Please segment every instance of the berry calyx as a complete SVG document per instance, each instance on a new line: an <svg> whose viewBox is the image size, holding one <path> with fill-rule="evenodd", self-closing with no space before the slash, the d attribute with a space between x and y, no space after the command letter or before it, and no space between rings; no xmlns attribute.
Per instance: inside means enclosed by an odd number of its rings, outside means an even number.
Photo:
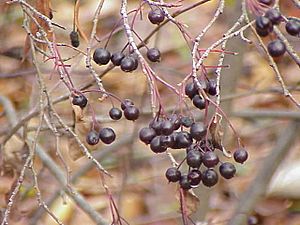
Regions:
<svg viewBox="0 0 300 225"><path fill-rule="evenodd" d="M169 182L176 182L180 180L181 176L181 172L175 167L170 167L172 168L168 168L165 174L165 175Z"/></svg>
<svg viewBox="0 0 300 225"><path fill-rule="evenodd" d="M102 128L99 133L99 136L102 142L106 144L110 144L115 140L116 136L114 130L111 128Z"/></svg>
<svg viewBox="0 0 300 225"><path fill-rule="evenodd" d="M300 22L299 22L295 20L292 19L287 22L285 27L287 32L288 33L293 36L296 36L300 34Z"/></svg>
<svg viewBox="0 0 300 225"><path fill-rule="evenodd" d="M118 120L121 119L122 115L122 111L120 109L113 107L115 108L111 108L109 112L109 114L110 118L114 120Z"/></svg>
<svg viewBox="0 0 300 225"><path fill-rule="evenodd" d="M285 45L281 40L277 39L269 43L267 47L269 54L273 57L277 57L281 56L285 53L286 49L286 46Z"/></svg>
<svg viewBox="0 0 300 225"><path fill-rule="evenodd" d="M74 96L73 95L72 104L75 105L76 105L82 108L84 108L87 104L88 101L86 97L82 94Z"/></svg>
<svg viewBox="0 0 300 225"><path fill-rule="evenodd" d="M160 51L156 48L150 48L149 50L148 48L147 54L147 58L152 62L159 62L161 57L161 55Z"/></svg>
<svg viewBox="0 0 300 225"><path fill-rule="evenodd" d="M159 8L155 8L157 9L154 9L150 11L149 10L148 17L149 21L153 24L157 24L158 25L162 22L163 22L165 17L164 12Z"/></svg>
<svg viewBox="0 0 300 225"><path fill-rule="evenodd" d="M224 177L226 179L230 179L234 176L236 172L236 168L235 167L232 163L226 162L224 163L222 163L219 168L219 171L222 177Z"/></svg>
<svg viewBox="0 0 300 225"><path fill-rule="evenodd" d="M86 142L90 145L94 145L98 144L99 140L99 136L97 132L93 130L89 132L86 137Z"/></svg>
<svg viewBox="0 0 300 225"><path fill-rule="evenodd" d="M214 171L216 170L211 169L207 169L207 170L203 172L202 177L202 182L205 186L210 187L214 186L218 181L218 174Z"/></svg>
<svg viewBox="0 0 300 225"><path fill-rule="evenodd" d="M155 130L153 128L145 127L141 129L139 133L139 139L146 144L149 144L156 135Z"/></svg>
<svg viewBox="0 0 300 225"><path fill-rule="evenodd" d="M110 60L111 56L110 52L106 49L102 48L98 48L96 49L95 50L93 56L93 60L99 65L104 65L108 64L108 63Z"/></svg>
<svg viewBox="0 0 300 225"><path fill-rule="evenodd" d="M124 113L125 118L128 120L134 121L138 119L139 115L139 109L137 107L133 106L129 106L125 108Z"/></svg>
<svg viewBox="0 0 300 225"><path fill-rule="evenodd" d="M112 61L113 65L118 66L122 65L121 64L122 59L126 56L121 52L115 52L117 53L113 53L111 57L111 63Z"/></svg>
<svg viewBox="0 0 300 225"><path fill-rule="evenodd" d="M248 152L244 149L239 149L235 151L233 157L234 155L234 160L239 163L243 164L248 158Z"/></svg>

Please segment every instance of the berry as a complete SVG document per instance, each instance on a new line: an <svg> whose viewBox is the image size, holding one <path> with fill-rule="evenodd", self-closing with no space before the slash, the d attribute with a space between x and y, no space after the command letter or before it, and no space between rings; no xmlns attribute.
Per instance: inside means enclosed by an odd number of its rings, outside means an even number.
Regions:
<svg viewBox="0 0 300 225"><path fill-rule="evenodd" d="M151 128L145 127L141 129L139 133L139 136L140 140L146 144L149 144L156 135L155 130Z"/></svg>
<svg viewBox="0 0 300 225"><path fill-rule="evenodd" d="M198 185L201 181L202 174L201 173L199 170L194 169L192 170L188 173L188 179L191 185L194 186Z"/></svg>
<svg viewBox="0 0 300 225"><path fill-rule="evenodd" d="M205 135L207 130L206 129L206 128L203 123L199 122L200 123L193 123L190 128L190 133L192 137L193 138L198 141L200 141Z"/></svg>
<svg viewBox="0 0 300 225"><path fill-rule="evenodd" d="M243 164L248 158L248 152L244 149L239 149L235 151L234 154L234 160L239 163Z"/></svg>
<svg viewBox="0 0 300 225"><path fill-rule="evenodd" d="M182 175L180 179L180 180L179 184L180 182L180 187L185 190L187 190L191 188L191 184L190 183L187 175Z"/></svg>
<svg viewBox="0 0 300 225"><path fill-rule="evenodd" d="M164 135L160 136L160 141L162 146L167 148L169 147L173 147L175 143L175 139L173 135Z"/></svg>
<svg viewBox="0 0 300 225"><path fill-rule="evenodd" d="M138 64L136 59L132 56L125 56L121 61L120 67L121 65L121 70L125 72L131 72L135 70L136 69Z"/></svg>
<svg viewBox="0 0 300 225"><path fill-rule="evenodd" d="M208 168L209 168L213 167L219 163L219 159L217 155L213 152L212 151L208 151L204 153L202 159L203 164Z"/></svg>
<svg viewBox="0 0 300 225"><path fill-rule="evenodd" d="M157 136L153 138L150 143L150 149L155 153L161 153L166 151L167 149L167 148L161 145L160 136Z"/></svg>
<svg viewBox="0 0 300 225"><path fill-rule="evenodd" d="M82 108L84 108L87 104L88 100L87 99L84 95L80 94L81 95L77 95L73 97L72 102L73 105L77 105L81 107Z"/></svg>
<svg viewBox="0 0 300 225"><path fill-rule="evenodd" d="M170 118L171 123L173 123L173 129L176 130L180 128L181 124L180 118L179 118L177 114L172 114Z"/></svg>
<svg viewBox="0 0 300 225"><path fill-rule="evenodd" d="M204 98L203 98L199 95L195 95L192 99L193 105L199 109L201 110L205 109L206 105L206 102Z"/></svg>
<svg viewBox="0 0 300 225"><path fill-rule="evenodd" d="M192 143L192 138L189 133L185 131L180 131L182 132L178 132L175 136L175 140L176 144L178 147L179 148L185 148L189 147Z"/></svg>
<svg viewBox="0 0 300 225"><path fill-rule="evenodd" d="M222 177L224 177L226 179L230 179L234 176L236 172L236 168L235 167L232 163L226 162L224 163L222 163L219 168L219 171Z"/></svg>
<svg viewBox="0 0 300 225"><path fill-rule="evenodd" d="M194 82L190 82L192 83L187 83L185 86L185 93L190 99L194 99L192 98L199 93L198 92L196 85L195 86Z"/></svg>
<svg viewBox="0 0 300 225"><path fill-rule="evenodd" d="M115 120L119 120L122 116L122 111L120 109L116 108L111 108L109 112L109 115L111 119Z"/></svg>
<svg viewBox="0 0 300 225"><path fill-rule="evenodd" d="M124 110L128 107L130 106L134 106L134 102L133 101L129 99L125 99L125 100L121 102L121 109Z"/></svg>
<svg viewBox="0 0 300 225"><path fill-rule="evenodd" d="M70 34L71 45L74 47L78 47L80 44L78 32L74 31L73 30Z"/></svg>
<svg viewBox="0 0 300 225"><path fill-rule="evenodd" d="M270 19L266 17L262 16L260 16L256 18L256 31L260 37L261 36L264 37L268 35L273 29L272 23Z"/></svg>
<svg viewBox="0 0 300 225"><path fill-rule="evenodd" d="M139 115L139 109L134 106L128 106L130 107L126 107L126 109L124 111L124 115L127 120L129 120L136 121L134 120L138 119Z"/></svg>
<svg viewBox="0 0 300 225"><path fill-rule="evenodd" d="M113 53L111 57L111 63L112 61L113 65L118 66L122 65L121 64L122 59L126 56L121 52L115 52L117 53Z"/></svg>
<svg viewBox="0 0 300 225"><path fill-rule="evenodd" d="M188 155L188 152L193 151L199 151L199 147L196 143L192 143L189 147L186 148L186 152Z"/></svg>
<svg viewBox="0 0 300 225"><path fill-rule="evenodd" d="M90 145L96 145L99 141L99 136L97 132L93 130L89 132L86 137L86 142Z"/></svg>
<svg viewBox="0 0 300 225"><path fill-rule="evenodd" d="M257 28L256 27L256 31L259 36L264 37L268 36L269 35L269 31L267 30L261 30Z"/></svg>
<svg viewBox="0 0 300 225"><path fill-rule="evenodd" d="M148 48L147 54L147 58L152 62L159 62L160 60L161 55L160 51L156 48L150 48L149 50Z"/></svg>
<svg viewBox="0 0 300 225"><path fill-rule="evenodd" d="M286 46L285 45L281 40L277 39L269 43L267 47L269 54L273 57L277 57L281 56L285 53L286 49Z"/></svg>
<svg viewBox="0 0 300 225"><path fill-rule="evenodd" d="M162 126L163 120L160 118L155 118L150 122L149 127L150 127L154 129L157 135L163 134L162 133Z"/></svg>
<svg viewBox="0 0 300 225"><path fill-rule="evenodd" d="M266 12L265 17L269 19L273 25L277 25L281 22L281 18L282 20L281 14L278 10L274 9L270 9Z"/></svg>
<svg viewBox="0 0 300 225"><path fill-rule="evenodd" d="M148 16L148 18L152 24L157 24L157 25L164 21L165 16L163 12L160 8L156 8L156 9L149 11Z"/></svg>
<svg viewBox="0 0 300 225"><path fill-rule="evenodd" d="M275 0L259 0L260 3L267 5L272 5L274 1Z"/></svg>
<svg viewBox="0 0 300 225"><path fill-rule="evenodd" d="M201 154L200 151L191 150L193 151L189 151L186 157L186 161L189 166L193 168L199 168L201 164L202 160L201 158Z"/></svg>
<svg viewBox="0 0 300 225"><path fill-rule="evenodd" d="M186 116L181 118L181 123L183 126L188 128L189 127L193 124L193 121L190 117Z"/></svg>
<svg viewBox="0 0 300 225"><path fill-rule="evenodd" d="M287 33L288 33L293 36L296 36L300 34L300 22L299 22L295 20L289 20L286 24L285 28L286 28Z"/></svg>
<svg viewBox="0 0 300 225"><path fill-rule="evenodd" d="M209 95L215 96L217 93L217 84L216 80L212 79L210 79L207 84L207 91Z"/></svg>
<svg viewBox="0 0 300 225"><path fill-rule="evenodd" d="M168 168L165 174L165 175L169 182L176 182L180 180L181 176L181 172L175 167L170 167L172 168Z"/></svg>
<svg viewBox="0 0 300 225"><path fill-rule="evenodd" d="M106 144L110 144L115 140L116 136L114 130L111 128L102 128L99 133L99 136L102 142Z"/></svg>
<svg viewBox="0 0 300 225"><path fill-rule="evenodd" d="M202 182L205 186L210 187L214 186L218 181L218 174L214 171L216 170L211 169L207 169L207 170L203 172L202 177Z"/></svg>
<svg viewBox="0 0 300 225"><path fill-rule="evenodd" d="M97 64L102 65L106 65L109 61L111 57L111 56L110 52L106 49L102 48L98 48L94 51L93 58L93 59Z"/></svg>
<svg viewBox="0 0 300 225"><path fill-rule="evenodd" d="M169 135L172 134L172 133L174 129L174 124L170 121L168 120L164 120L161 124L161 133L165 135Z"/></svg>

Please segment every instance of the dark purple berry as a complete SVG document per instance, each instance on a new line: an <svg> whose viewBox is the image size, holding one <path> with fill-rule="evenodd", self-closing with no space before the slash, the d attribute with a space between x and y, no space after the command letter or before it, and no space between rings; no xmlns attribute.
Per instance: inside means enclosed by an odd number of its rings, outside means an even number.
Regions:
<svg viewBox="0 0 300 225"><path fill-rule="evenodd" d="M145 127L141 129L139 133L139 136L140 140L146 144L149 144L156 135L155 130L151 128L147 127Z"/></svg>
<svg viewBox="0 0 300 225"><path fill-rule="evenodd" d="M165 174L165 175L169 182L176 182L180 180L181 176L181 172L175 167L170 167L172 168L168 168Z"/></svg>
<svg viewBox="0 0 300 225"><path fill-rule="evenodd" d="M256 18L256 24L255 22L256 26L255 27L258 34L260 36L264 37L268 35L273 29L272 23L270 19L266 17L262 16L260 16Z"/></svg>
<svg viewBox="0 0 300 225"><path fill-rule="evenodd" d="M194 99L192 98L199 93L198 92L196 85L195 86L194 82L190 82L192 83L187 83L185 86L185 93L190 99Z"/></svg>
<svg viewBox="0 0 300 225"><path fill-rule="evenodd" d="M286 49L286 46L285 45L281 40L277 39L269 43L267 47L269 54L273 57L277 57L281 56L285 53Z"/></svg>
<svg viewBox="0 0 300 225"><path fill-rule="evenodd" d="M131 72L135 70L136 69L138 64L136 59L132 56L125 56L121 61L120 67L121 65L121 70L125 72Z"/></svg>
<svg viewBox="0 0 300 225"><path fill-rule="evenodd" d="M217 83L215 79L210 79L207 84L207 93L210 95L215 96L217 93Z"/></svg>
<svg viewBox="0 0 300 225"><path fill-rule="evenodd" d="M219 168L219 171L222 177L224 177L226 179L230 179L234 176L236 172L236 168L235 167L232 163L226 162L224 163L222 163Z"/></svg>
<svg viewBox="0 0 300 225"><path fill-rule="evenodd" d="M175 137L175 141L177 146L179 147L177 148L185 148L189 147L192 143L192 139L191 135L187 132L185 131L181 131L183 132L178 132Z"/></svg>
<svg viewBox="0 0 300 225"><path fill-rule="evenodd" d="M129 106L125 108L124 113L125 118L128 120L134 121L138 119L139 115L139 109L134 106Z"/></svg>
<svg viewBox="0 0 300 225"><path fill-rule="evenodd" d="M164 21L165 16L163 11L159 8L155 8L157 9L154 9L150 11L149 10L148 17L148 18L152 24L157 24L157 25Z"/></svg>
<svg viewBox="0 0 300 225"><path fill-rule="evenodd" d="M170 119L171 123L173 123L173 128L174 130L178 130L179 129L181 125L181 121L177 114L172 114L169 119Z"/></svg>
<svg viewBox="0 0 300 225"><path fill-rule="evenodd" d="M115 140L116 136L114 130L111 128L102 128L99 133L99 136L102 142L106 144L110 144Z"/></svg>
<svg viewBox="0 0 300 225"><path fill-rule="evenodd" d="M80 94L80 95L73 96L72 103L74 105L76 105L82 108L84 108L87 104L88 100L87 99L84 95Z"/></svg>
<svg viewBox="0 0 300 225"><path fill-rule="evenodd" d="M162 133L162 126L163 120L160 118L155 118L150 122L149 127L150 127L154 129L157 135L161 135Z"/></svg>
<svg viewBox="0 0 300 225"><path fill-rule="evenodd" d="M134 106L134 102L133 101L129 99L125 99L125 100L121 102L121 109L124 110L127 108L125 107Z"/></svg>
<svg viewBox="0 0 300 225"><path fill-rule="evenodd" d="M194 150L188 152L186 157L186 161L189 166L193 168L199 168L201 164L202 160L201 158L201 154L200 151L194 151L196 150L192 151Z"/></svg>
<svg viewBox="0 0 300 225"><path fill-rule="evenodd" d="M160 136L157 136L153 138L150 143L150 149L155 153L161 153L166 151L167 149L168 148L161 145Z"/></svg>
<svg viewBox="0 0 300 225"><path fill-rule="evenodd" d="M192 170L188 173L188 179L191 185L194 186L198 185L201 181L202 174L201 173L199 170L194 169Z"/></svg>
<svg viewBox="0 0 300 225"><path fill-rule="evenodd" d="M189 190L191 187L191 185L188 179L188 176L186 175L182 175L180 179L180 187L184 190Z"/></svg>
<svg viewBox="0 0 300 225"><path fill-rule="evenodd" d="M214 186L218 181L218 174L214 171L216 170L210 169L205 170L202 174L202 182L205 186L210 187Z"/></svg>
<svg viewBox="0 0 300 225"><path fill-rule="evenodd" d="M267 17L269 20L270 18L270 20L273 25L277 25L281 22L282 18L281 14L278 10L274 9L270 9L266 12L265 17Z"/></svg>
<svg viewBox="0 0 300 225"><path fill-rule="evenodd" d="M148 48L147 54L147 58L152 62L159 62L160 60L161 55L160 51L156 48L150 48L149 50Z"/></svg>
<svg viewBox="0 0 300 225"><path fill-rule="evenodd" d="M111 108L109 112L109 115L111 119L115 120L119 120L122 116L122 111L120 109L113 107L115 108Z"/></svg>
<svg viewBox="0 0 300 225"><path fill-rule="evenodd" d="M164 120L161 124L161 128L160 126L162 134L167 135L173 134L172 133L174 129L174 125L171 121L167 120Z"/></svg>
<svg viewBox="0 0 300 225"><path fill-rule="evenodd" d="M183 116L185 117L181 117L181 123L183 126L188 128L189 127L193 124L193 120L189 117L187 116Z"/></svg>
<svg viewBox="0 0 300 225"><path fill-rule="evenodd" d="M115 52L117 53L113 53L111 57L111 63L112 61L113 65L118 66L122 65L121 64L122 59L126 56L121 52Z"/></svg>
<svg viewBox="0 0 300 225"><path fill-rule="evenodd" d="M173 135L161 135L160 137L160 141L162 146L167 148L169 147L173 147L175 143L175 139Z"/></svg>
<svg viewBox="0 0 300 225"><path fill-rule="evenodd" d="M234 154L234 160L239 163L243 164L248 158L248 152L244 149L239 149L235 151Z"/></svg>
<svg viewBox="0 0 300 225"><path fill-rule="evenodd" d="M96 145L99 141L99 136L97 132L93 130L89 132L86 137L86 142L90 145Z"/></svg>
<svg viewBox="0 0 300 225"><path fill-rule="evenodd" d="M259 0L260 3L267 5L272 5L274 1L275 0Z"/></svg>
<svg viewBox="0 0 300 225"><path fill-rule="evenodd" d="M74 47L79 47L80 44L78 32L74 31L73 30L70 34L71 45Z"/></svg>
<svg viewBox="0 0 300 225"><path fill-rule="evenodd" d="M202 161L204 165L208 168L214 167L215 166L219 163L219 159L217 155L213 152L212 151L208 151L204 153L202 157Z"/></svg>
<svg viewBox="0 0 300 225"><path fill-rule="evenodd" d="M190 133L192 137L193 138L198 141L199 141L205 136L207 132L206 128L202 122L197 122L199 123L193 123L190 128Z"/></svg>
<svg viewBox="0 0 300 225"><path fill-rule="evenodd" d="M192 99L193 105L196 107L201 110L205 109L206 105L206 103L205 99L198 95L195 95Z"/></svg>
<svg viewBox="0 0 300 225"><path fill-rule="evenodd" d="M293 36L296 36L300 34L300 22L299 22L295 20L292 19L287 22L285 27L287 32L288 33Z"/></svg>
<svg viewBox="0 0 300 225"><path fill-rule="evenodd" d="M257 28L256 29L257 34L261 37L265 37L269 35L270 32L267 30L261 30Z"/></svg>
<svg viewBox="0 0 300 225"><path fill-rule="evenodd" d="M97 64L102 65L106 65L109 61L111 57L111 56L110 52L106 49L102 48L98 48L94 51L93 58L93 59Z"/></svg>

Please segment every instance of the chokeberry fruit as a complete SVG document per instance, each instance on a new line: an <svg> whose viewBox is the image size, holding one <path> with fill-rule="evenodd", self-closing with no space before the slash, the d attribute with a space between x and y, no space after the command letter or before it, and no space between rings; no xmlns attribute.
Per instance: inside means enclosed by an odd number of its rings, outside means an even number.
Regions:
<svg viewBox="0 0 300 225"><path fill-rule="evenodd" d="M201 110L205 109L206 105L206 100L199 95L195 95L192 99L193 105L196 107Z"/></svg>
<svg viewBox="0 0 300 225"><path fill-rule="evenodd" d="M162 133L162 126L163 120L160 118L155 118L150 122L149 127L150 127L154 129L157 135L163 134Z"/></svg>
<svg viewBox="0 0 300 225"><path fill-rule="evenodd" d="M71 45L74 47L79 47L80 44L78 32L74 31L73 30L70 34Z"/></svg>
<svg viewBox="0 0 300 225"><path fill-rule="evenodd" d="M181 124L180 118L179 118L177 114L172 114L169 119L170 119L171 123L173 123L173 128L174 130L178 130L180 128Z"/></svg>
<svg viewBox="0 0 300 225"><path fill-rule="evenodd" d="M162 146L167 148L169 147L173 147L175 143L175 139L173 135L161 135L160 137L160 141Z"/></svg>
<svg viewBox="0 0 300 225"><path fill-rule="evenodd" d="M268 17L262 16L258 16L260 17L257 17L255 22L256 28L256 29L270 31L271 28L272 30L272 25L271 21Z"/></svg>
<svg viewBox="0 0 300 225"><path fill-rule="evenodd" d="M147 54L147 58L152 62L159 62L161 57L161 53L160 53L159 49L155 48L150 48L149 50L148 48Z"/></svg>
<svg viewBox="0 0 300 225"><path fill-rule="evenodd" d="M243 163L248 159L248 152L244 149L239 149L235 151L233 157L234 155L234 160L237 162L242 164Z"/></svg>
<svg viewBox="0 0 300 225"><path fill-rule="evenodd" d="M180 187L184 190L189 190L191 188L191 184L190 183L187 175L182 175L180 179L180 183L179 181Z"/></svg>
<svg viewBox="0 0 300 225"><path fill-rule="evenodd" d="M164 120L161 124L161 133L165 135L169 135L172 134L172 133L174 129L174 124L170 121L168 120Z"/></svg>
<svg viewBox="0 0 300 225"><path fill-rule="evenodd" d="M86 142L90 145L96 145L99 141L99 134L95 131L93 130L89 132L86 137Z"/></svg>
<svg viewBox="0 0 300 225"><path fill-rule="evenodd" d="M138 64L136 59L132 56L125 56L121 61L120 67L121 65L121 70L125 72L131 72L135 70L137 68L137 64Z"/></svg>
<svg viewBox="0 0 300 225"><path fill-rule="evenodd" d="M198 141L199 141L205 136L207 131L205 125L203 123L199 122L197 123L193 123L190 128L190 133L192 137L193 138Z"/></svg>
<svg viewBox="0 0 300 225"><path fill-rule="evenodd" d="M191 185L194 186L198 185L201 181L202 174L201 173L199 170L194 169L192 170L188 173L188 179Z"/></svg>
<svg viewBox="0 0 300 225"><path fill-rule="evenodd" d="M122 65L121 64L122 59L126 56L121 52L115 52L117 53L113 53L111 57L111 63L112 61L113 65L118 66Z"/></svg>
<svg viewBox="0 0 300 225"><path fill-rule="evenodd" d="M202 182L205 186L210 187L214 186L218 181L218 174L214 171L216 170L210 169L205 170L202 174Z"/></svg>
<svg viewBox="0 0 300 225"><path fill-rule="evenodd" d="M260 3L267 5L272 5L274 1L275 0L259 0Z"/></svg>
<svg viewBox="0 0 300 225"><path fill-rule="evenodd" d="M125 107L134 106L134 102L133 101L129 99L125 99L125 100L121 102L121 109L124 110L127 108Z"/></svg>
<svg viewBox="0 0 300 225"><path fill-rule="evenodd" d="M215 79L210 79L207 84L207 93L210 95L215 96L217 93L217 83Z"/></svg>
<svg viewBox="0 0 300 225"><path fill-rule="evenodd" d="M139 115L139 109L137 107L133 106L128 106L130 107L126 107L124 111L124 115L127 120L129 120L134 121L138 119Z"/></svg>
<svg viewBox="0 0 300 225"><path fill-rule="evenodd" d="M122 116L122 111L119 109L114 107L110 109L109 114L110 118L114 120L119 120Z"/></svg>
<svg viewBox="0 0 300 225"><path fill-rule="evenodd" d="M192 143L192 139L191 135L188 132L184 131L180 131L182 132L178 132L175 136L175 140L176 144L178 147L179 148L185 148L189 147Z"/></svg>
<svg viewBox="0 0 300 225"><path fill-rule="evenodd" d="M73 96L72 103L74 105L76 105L82 108L84 108L87 104L88 100L87 99L84 95L80 94L80 95Z"/></svg>
<svg viewBox="0 0 300 225"><path fill-rule="evenodd" d="M293 36L296 36L300 34L300 22L299 22L295 20L292 19L287 22L285 27L287 32L288 33Z"/></svg>
<svg viewBox="0 0 300 225"><path fill-rule="evenodd" d="M281 22L282 18L281 14L278 10L274 9L270 9L266 12L265 17L267 17L269 20L270 18L270 20L273 25L277 25Z"/></svg>
<svg viewBox="0 0 300 225"><path fill-rule="evenodd" d="M188 152L186 157L186 161L189 166L193 168L199 168L202 162L202 159L200 151L194 150Z"/></svg>
<svg viewBox="0 0 300 225"><path fill-rule="evenodd" d="M181 117L181 123L183 126L188 128L189 127L193 124L193 120L189 117L187 116L183 116L185 117Z"/></svg>
<svg viewBox="0 0 300 225"><path fill-rule="evenodd" d="M204 165L208 168L214 167L215 166L219 163L219 159L217 155L212 151L208 151L204 153L202 157L202 161Z"/></svg>
<svg viewBox="0 0 300 225"><path fill-rule="evenodd" d="M150 11L149 10L148 17L149 21L153 24L157 24L157 25L164 21L165 16L163 11L159 8L155 8L157 9L154 9Z"/></svg>
<svg viewBox="0 0 300 225"><path fill-rule="evenodd" d="M192 83L187 83L185 86L185 93L190 99L194 99L192 98L199 93L198 92L196 85L195 86L194 82L190 82Z"/></svg>
<svg viewBox="0 0 300 225"><path fill-rule="evenodd" d="M269 54L273 57L277 57L281 56L285 53L286 49L286 46L285 45L281 40L277 39L269 43L267 47Z"/></svg>
<svg viewBox="0 0 300 225"><path fill-rule="evenodd" d="M157 136L153 138L150 143L150 149L155 153L161 153L166 151L167 149L167 147L161 145L161 141L160 136Z"/></svg>
<svg viewBox="0 0 300 225"><path fill-rule="evenodd" d="M102 48L98 48L94 51L93 58L93 59L97 64L102 65L106 65L109 61L111 57L111 56L110 52L106 49Z"/></svg>
<svg viewBox="0 0 300 225"><path fill-rule="evenodd" d="M106 144L110 144L115 140L116 136L114 130L111 128L102 128L99 133L99 136L102 142Z"/></svg>
<svg viewBox="0 0 300 225"><path fill-rule="evenodd" d="M224 177L226 179L230 179L234 176L236 172L236 168L235 167L232 163L226 162L224 163L222 163L219 168L219 171L222 177Z"/></svg>
<svg viewBox="0 0 300 225"><path fill-rule="evenodd" d="M176 182L180 180L181 176L181 172L175 167L170 167L172 168L168 168L165 174L165 175L169 182Z"/></svg>
<svg viewBox="0 0 300 225"><path fill-rule="evenodd" d="M141 129L139 133L139 139L146 144L149 144L156 135L155 130L153 128L145 127Z"/></svg>

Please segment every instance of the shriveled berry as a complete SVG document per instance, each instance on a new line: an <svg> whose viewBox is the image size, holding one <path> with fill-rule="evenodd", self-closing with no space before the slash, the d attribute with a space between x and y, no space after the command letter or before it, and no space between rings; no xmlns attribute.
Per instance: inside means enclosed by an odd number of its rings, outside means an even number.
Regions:
<svg viewBox="0 0 300 225"><path fill-rule="evenodd" d="M121 70L125 72L130 72L134 71L137 67L137 61L134 57L130 56L125 56L121 61L120 67L121 65Z"/></svg>
<svg viewBox="0 0 300 225"><path fill-rule="evenodd" d="M285 27L287 32L288 33L293 36L296 36L300 34L300 22L297 21L293 19L292 19L287 22Z"/></svg>
<svg viewBox="0 0 300 225"><path fill-rule="evenodd" d="M197 122L199 123L193 123L190 128L190 133L192 137L193 138L198 141L199 141L205 136L207 131L205 125L201 122Z"/></svg>
<svg viewBox="0 0 300 225"><path fill-rule="evenodd" d="M239 149L235 151L233 157L234 155L234 160L237 162L242 164L243 163L248 159L248 152L244 149Z"/></svg>
<svg viewBox="0 0 300 225"><path fill-rule="evenodd" d="M269 54L273 57L277 57L281 56L285 53L286 49L286 46L285 45L281 40L277 39L269 43L267 47Z"/></svg>
<svg viewBox="0 0 300 225"><path fill-rule="evenodd" d="M106 144L110 144L115 140L116 136L114 130L111 128L102 128L99 133L99 136L102 142Z"/></svg>
<svg viewBox="0 0 300 225"><path fill-rule="evenodd" d="M191 188L191 185L188 179L188 176L186 175L182 175L180 179L180 180L179 184L180 182L180 187L185 190L187 190Z"/></svg>
<svg viewBox="0 0 300 225"><path fill-rule="evenodd" d="M110 109L109 114L110 118L114 120L119 120L122 116L122 111L119 109L114 107Z"/></svg>
<svg viewBox="0 0 300 225"><path fill-rule="evenodd" d="M145 127L141 129L139 133L139 139L146 144L149 144L156 135L155 130L151 128L147 127Z"/></svg>
<svg viewBox="0 0 300 225"><path fill-rule="evenodd" d="M160 136L157 136L153 138L150 143L150 149L155 153L161 153L166 151L167 149L167 148L161 145Z"/></svg>
<svg viewBox="0 0 300 225"><path fill-rule="evenodd" d="M138 119L139 115L139 109L137 107L133 106L129 106L127 107L126 107L124 111L124 115L127 120L129 120L136 121L134 120Z"/></svg>
<svg viewBox="0 0 300 225"><path fill-rule="evenodd" d="M124 110L127 108L125 107L134 106L134 102L133 101L129 99L125 99L125 100L121 102L121 109Z"/></svg>
<svg viewBox="0 0 300 225"><path fill-rule="evenodd" d="M150 11L149 10L148 17L149 21L153 24L159 24L164 21L165 16L163 11L159 8L155 8L157 9L154 9Z"/></svg>
<svg viewBox="0 0 300 225"><path fill-rule="evenodd" d="M234 176L236 172L236 168L235 167L232 163L226 162L224 163L222 163L219 168L219 171L222 177L224 177L226 179L230 179Z"/></svg>
<svg viewBox="0 0 300 225"><path fill-rule="evenodd" d="M183 116L185 117L181 117L181 123L183 126L188 128L189 127L193 124L193 120L189 117L187 116Z"/></svg>
<svg viewBox="0 0 300 225"><path fill-rule="evenodd" d="M74 47L79 47L80 44L78 32L74 31L73 30L70 34L71 45Z"/></svg>
<svg viewBox="0 0 300 225"><path fill-rule="evenodd" d="M191 170L188 174L188 179L191 185L194 186L198 185L201 181L202 175L200 171L196 169Z"/></svg>
<svg viewBox="0 0 300 225"><path fill-rule="evenodd" d="M190 82L192 83L187 83L185 86L185 93L190 99L194 99L192 98L199 93L198 92L196 85L195 86L194 82Z"/></svg>
<svg viewBox="0 0 300 225"><path fill-rule="evenodd" d="M185 148L189 147L192 143L192 139L191 135L187 132L185 131L181 131L176 134L175 141L179 149L180 148Z"/></svg>
<svg viewBox="0 0 300 225"><path fill-rule="evenodd" d="M111 56L110 52L106 49L102 48L98 48L94 51L93 58L93 59L97 64L102 65L106 65L109 61L111 57Z"/></svg>
<svg viewBox="0 0 300 225"><path fill-rule="evenodd" d="M112 61L113 65L118 66L122 65L121 64L122 59L126 56L121 52L115 52L117 53L113 53L111 57L111 63Z"/></svg>
<svg viewBox="0 0 300 225"><path fill-rule="evenodd" d="M160 51L156 48L150 48L149 50L148 48L147 54L147 58L152 62L159 62L161 57L161 55Z"/></svg>
<svg viewBox="0 0 300 225"><path fill-rule="evenodd" d="M164 120L161 124L161 130L162 134L167 135L173 134L172 133L174 129L174 126L172 122L168 120Z"/></svg>
<svg viewBox="0 0 300 225"><path fill-rule="evenodd" d="M265 17L267 17L269 20L270 18L270 20L273 25L277 25L281 22L282 18L281 14L278 10L274 9L270 9L266 12Z"/></svg>
<svg viewBox="0 0 300 225"><path fill-rule="evenodd" d="M210 79L207 84L207 93L210 95L215 96L217 93L217 83L215 79Z"/></svg>
<svg viewBox="0 0 300 225"><path fill-rule="evenodd" d="M90 145L96 145L99 141L99 136L97 132L93 130L89 132L86 137L86 142Z"/></svg>
<svg viewBox="0 0 300 225"><path fill-rule="evenodd" d="M204 153L202 159L203 164L208 168L214 167L215 166L219 163L219 159L217 155L213 152L212 151L208 151Z"/></svg>
<svg viewBox="0 0 300 225"><path fill-rule="evenodd" d="M210 187L214 186L218 181L218 174L214 171L216 170L210 169L205 170L202 174L202 182L205 186Z"/></svg>
<svg viewBox="0 0 300 225"><path fill-rule="evenodd" d="M168 168L165 174L165 175L169 182L176 182L180 180L181 176L181 172L175 167L170 167L172 168Z"/></svg>
<svg viewBox="0 0 300 225"><path fill-rule="evenodd" d="M87 99L84 95L80 94L80 95L73 96L72 103L74 105L76 105L82 108L84 108L87 104L88 100Z"/></svg>
<svg viewBox="0 0 300 225"><path fill-rule="evenodd" d="M205 109L206 105L206 102L204 98L203 98L199 95L195 95L192 99L193 105L199 109L201 110Z"/></svg>
<svg viewBox="0 0 300 225"><path fill-rule="evenodd" d="M200 151L191 150L193 151L189 151L186 157L186 161L189 166L193 168L199 168L202 162L202 159Z"/></svg>

